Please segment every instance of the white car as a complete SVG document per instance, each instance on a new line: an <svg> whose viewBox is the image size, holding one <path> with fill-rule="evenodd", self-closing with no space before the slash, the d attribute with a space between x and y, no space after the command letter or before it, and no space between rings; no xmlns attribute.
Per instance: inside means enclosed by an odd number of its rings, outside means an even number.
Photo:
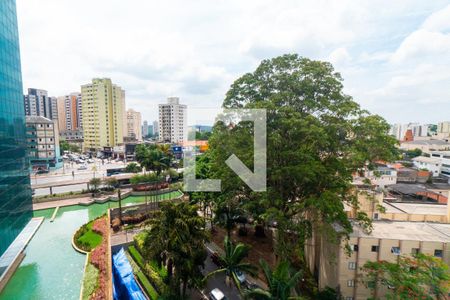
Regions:
<svg viewBox="0 0 450 300"><path fill-rule="evenodd" d="M92 159L88 159L87 162L90 163L94 163L94 160Z"/></svg>
<svg viewBox="0 0 450 300"><path fill-rule="evenodd" d="M82 165L77 169L80 170L87 170L87 166L86 165Z"/></svg>
<svg viewBox="0 0 450 300"><path fill-rule="evenodd" d="M226 298L222 291L220 289L216 288L209 293L210 300L226 300Z"/></svg>

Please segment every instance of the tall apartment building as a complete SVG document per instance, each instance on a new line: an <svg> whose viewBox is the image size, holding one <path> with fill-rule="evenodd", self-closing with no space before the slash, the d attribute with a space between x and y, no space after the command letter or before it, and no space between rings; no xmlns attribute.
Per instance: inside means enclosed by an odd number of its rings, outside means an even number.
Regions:
<svg viewBox="0 0 450 300"><path fill-rule="evenodd" d="M408 130L411 130L412 136L415 137L427 137L429 133L429 125L427 124L423 125L418 123L410 123L406 124L394 124L392 125L390 130L390 134L396 137L397 140L402 141L405 139L405 136Z"/></svg>
<svg viewBox="0 0 450 300"><path fill-rule="evenodd" d="M32 215L32 194L30 184L30 177L29 164L27 156L27 146L25 124L25 117L23 97L20 54L15 0L1 0L0 5L0 107L0 225L0 280L23 249L24 239L15 239L30 222ZM9 246L15 241L14 246Z"/></svg>
<svg viewBox="0 0 450 300"><path fill-rule="evenodd" d="M187 140L187 106L179 103L179 97L169 97L166 104L159 104L159 141L163 142L174 143L180 143Z"/></svg>
<svg viewBox="0 0 450 300"><path fill-rule="evenodd" d="M153 124L153 135L158 135L159 133L159 126L158 121L154 121Z"/></svg>
<svg viewBox="0 0 450 300"><path fill-rule="evenodd" d="M59 127L60 131L74 131L78 130L82 128L82 108L81 93L76 92L68 95L62 96L57 98L58 115L58 119Z"/></svg>
<svg viewBox="0 0 450 300"><path fill-rule="evenodd" d="M450 121L446 121L442 122L439 122L437 126L437 133L448 133L446 134L450 133Z"/></svg>
<svg viewBox="0 0 450 300"><path fill-rule="evenodd" d="M112 83L111 79L105 78L94 78L91 84L81 85L82 103L82 123L84 138L84 149L94 151L103 149L103 147L112 147L123 143L123 138L125 129L124 125L126 117L125 110L125 92L118 86Z"/></svg>
<svg viewBox="0 0 450 300"><path fill-rule="evenodd" d="M30 116L42 116L52 120L58 120L57 98L48 96L48 92L46 90L31 88L28 89L28 94L23 96L24 97L24 101L25 115Z"/></svg>
<svg viewBox="0 0 450 300"><path fill-rule="evenodd" d="M148 129L148 121L146 120L143 121L142 129L142 133L143 137L145 137L149 134Z"/></svg>
<svg viewBox="0 0 450 300"><path fill-rule="evenodd" d="M57 122L41 116L27 116L26 119L27 136L28 146L28 153L31 165L34 170L44 169L42 170L56 169L62 167L63 161L60 156L59 139L59 134Z"/></svg>
<svg viewBox="0 0 450 300"><path fill-rule="evenodd" d="M136 111L132 109L128 109L127 112L127 137L136 139L138 141L142 141L141 113Z"/></svg>

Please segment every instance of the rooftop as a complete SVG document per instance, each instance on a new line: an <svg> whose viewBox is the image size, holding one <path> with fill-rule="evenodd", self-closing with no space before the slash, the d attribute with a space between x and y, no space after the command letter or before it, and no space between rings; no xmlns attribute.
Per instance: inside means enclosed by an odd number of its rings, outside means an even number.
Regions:
<svg viewBox="0 0 450 300"><path fill-rule="evenodd" d="M440 159L435 158L431 157L419 156L420 157L416 157L411 160L421 162L428 163L439 163L440 161Z"/></svg>
<svg viewBox="0 0 450 300"><path fill-rule="evenodd" d="M55 123L51 120L42 116L26 116L26 123L53 123L51 124Z"/></svg>
<svg viewBox="0 0 450 300"><path fill-rule="evenodd" d="M402 144L406 144L421 145L446 145L450 146L450 143L449 143L444 140L416 140L414 141L409 141L400 143Z"/></svg>
<svg viewBox="0 0 450 300"><path fill-rule="evenodd" d="M396 203L388 203L387 206L391 206L394 209L396 209L404 212L408 214L432 215L447 215L447 205L437 204L415 203L404 203L398 202Z"/></svg>
<svg viewBox="0 0 450 300"><path fill-rule="evenodd" d="M355 225L351 237L376 238L384 239L407 240L435 242L443 242L450 243L450 224L442 224L419 222L386 221L388 220L376 221L374 219L372 233L370 234L365 233L359 226Z"/></svg>

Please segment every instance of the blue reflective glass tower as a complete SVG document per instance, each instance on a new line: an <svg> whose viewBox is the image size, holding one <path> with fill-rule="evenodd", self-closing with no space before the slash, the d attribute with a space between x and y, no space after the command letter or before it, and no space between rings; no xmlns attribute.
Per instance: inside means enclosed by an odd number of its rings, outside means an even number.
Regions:
<svg viewBox="0 0 450 300"><path fill-rule="evenodd" d="M16 0L0 0L0 257L22 230L32 217L32 206L29 170L29 163L27 157L25 118L23 102L22 84L16 6Z"/></svg>

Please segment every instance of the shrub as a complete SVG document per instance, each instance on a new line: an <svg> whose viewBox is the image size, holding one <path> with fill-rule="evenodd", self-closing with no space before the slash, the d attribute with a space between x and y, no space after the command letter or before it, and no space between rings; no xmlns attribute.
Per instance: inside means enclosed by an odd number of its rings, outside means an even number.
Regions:
<svg viewBox="0 0 450 300"><path fill-rule="evenodd" d="M87 300L91 294L95 291L98 285L98 281L99 273L98 269L93 265L90 263L86 264L86 268L83 281L83 300Z"/></svg>
<svg viewBox="0 0 450 300"><path fill-rule="evenodd" d="M163 180L163 177L161 176L156 175L156 173L149 173L145 174L140 174L134 175L131 179L130 177L130 182L131 184L148 183L157 182Z"/></svg>

